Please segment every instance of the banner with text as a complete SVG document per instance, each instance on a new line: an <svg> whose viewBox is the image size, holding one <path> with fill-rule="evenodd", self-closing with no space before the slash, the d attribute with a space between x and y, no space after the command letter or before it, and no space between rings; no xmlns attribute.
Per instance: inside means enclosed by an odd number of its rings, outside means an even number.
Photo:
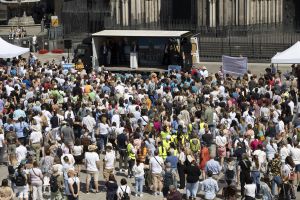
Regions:
<svg viewBox="0 0 300 200"><path fill-rule="evenodd" d="M247 74L248 66L248 58L246 57L232 57L223 55L222 58L223 66L223 70L224 74L228 74L236 76L243 76L246 72Z"/></svg>

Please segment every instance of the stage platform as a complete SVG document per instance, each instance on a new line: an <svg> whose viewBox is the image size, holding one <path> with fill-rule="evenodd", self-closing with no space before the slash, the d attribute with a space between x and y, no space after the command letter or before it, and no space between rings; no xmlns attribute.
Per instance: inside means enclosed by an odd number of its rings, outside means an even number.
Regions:
<svg viewBox="0 0 300 200"><path fill-rule="evenodd" d="M117 72L130 72L141 73L145 72L147 73L156 72L161 73L166 72L168 71L165 66L157 67L140 67L136 69L133 69L129 67L111 66L113 67L106 67L102 68L106 71Z"/></svg>

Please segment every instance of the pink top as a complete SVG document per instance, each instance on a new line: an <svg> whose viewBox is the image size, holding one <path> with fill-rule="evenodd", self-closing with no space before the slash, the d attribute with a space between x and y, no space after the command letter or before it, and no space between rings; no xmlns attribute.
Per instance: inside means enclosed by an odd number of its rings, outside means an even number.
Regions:
<svg viewBox="0 0 300 200"><path fill-rule="evenodd" d="M42 185L42 180L43 176L42 171L38 168L33 168L29 170L29 172L32 186L33 185Z"/></svg>

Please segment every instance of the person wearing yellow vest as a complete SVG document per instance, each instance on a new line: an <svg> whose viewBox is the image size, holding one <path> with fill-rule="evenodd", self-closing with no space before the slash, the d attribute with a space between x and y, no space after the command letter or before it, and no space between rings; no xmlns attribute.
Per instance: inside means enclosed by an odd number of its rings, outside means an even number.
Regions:
<svg viewBox="0 0 300 200"><path fill-rule="evenodd" d="M136 157L136 150L133 145L133 139L130 139L130 141L127 145L127 149L128 157L129 158L128 161L128 176L129 178L133 177L133 167L135 163Z"/></svg>
<svg viewBox="0 0 300 200"><path fill-rule="evenodd" d="M163 129L160 134L161 140L166 140L167 136L171 134L170 133L168 130L167 126L163 126Z"/></svg>
<svg viewBox="0 0 300 200"><path fill-rule="evenodd" d="M162 143L164 147L168 150L169 150L171 141L170 138L171 140L171 136L169 135L167 135L166 140L163 140Z"/></svg>
<svg viewBox="0 0 300 200"><path fill-rule="evenodd" d="M158 155L164 159L162 160L165 160L167 156L167 149L163 146L162 142L159 142L158 145Z"/></svg>
<svg viewBox="0 0 300 200"><path fill-rule="evenodd" d="M199 157L199 153L201 148L200 141L195 134L194 136L193 134L192 139L190 139L190 148L193 153L195 158L198 158Z"/></svg>
<svg viewBox="0 0 300 200"><path fill-rule="evenodd" d="M177 145L178 141L178 137L177 134L172 134L171 137L170 141L176 145Z"/></svg>

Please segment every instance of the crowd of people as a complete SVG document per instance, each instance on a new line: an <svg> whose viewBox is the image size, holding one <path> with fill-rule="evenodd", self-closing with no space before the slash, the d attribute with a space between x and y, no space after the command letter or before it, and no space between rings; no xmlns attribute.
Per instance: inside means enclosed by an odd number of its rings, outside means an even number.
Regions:
<svg viewBox="0 0 300 200"><path fill-rule="evenodd" d="M88 75L85 69L75 70L63 70L62 65L54 62L41 63L32 53L29 58L20 58L1 62L0 83L0 162L7 167L8 177L3 179L0 191L0 200L10 200L16 197L23 200L60 199L77 200L84 193L106 193L106 200L129 200L132 196L143 197L145 192L168 200L195 199L204 194L203 198L209 200L219 197L226 200L243 199L250 200L260 198L264 200L271 200L275 198L287 200L296 198L296 194L300 189L300 118L298 100L297 72L300 71L300 66L293 66L291 73L285 75L273 68L268 68L263 75L259 76L250 72L241 77L234 77L223 73L221 67L218 73L210 74L206 67L194 67L189 71L172 71L164 73L113 73L105 71L91 71Z"/></svg>
<svg viewBox="0 0 300 200"><path fill-rule="evenodd" d="M27 36L27 32L25 28L23 27L19 27L19 26L17 27L11 27L9 33L9 39L18 39L23 38Z"/></svg>

